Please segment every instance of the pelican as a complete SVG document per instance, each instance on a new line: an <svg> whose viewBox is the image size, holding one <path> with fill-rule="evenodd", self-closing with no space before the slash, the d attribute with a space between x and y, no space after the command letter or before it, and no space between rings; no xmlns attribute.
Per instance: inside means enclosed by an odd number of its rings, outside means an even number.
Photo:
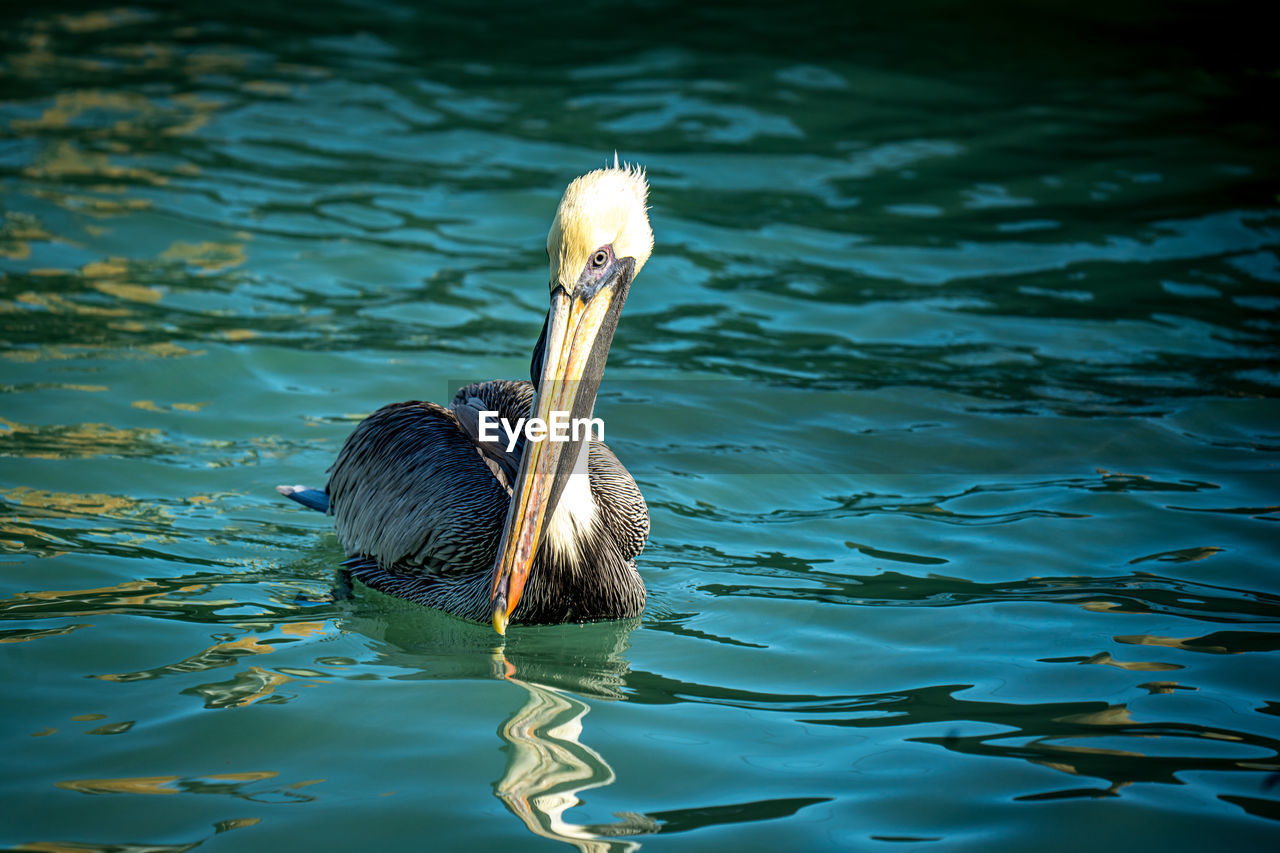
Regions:
<svg viewBox="0 0 1280 853"><path fill-rule="evenodd" d="M510 447L501 429L493 442L481 423L493 411L512 424L533 415L551 424L554 412L590 419L616 325L631 283L651 254L653 239L646 208L648 186L641 168L613 166L577 177L564 192L548 234L550 307L531 360L531 382L499 380L465 386L447 407L418 400L387 405L367 417L344 442L324 490L279 485L278 491L302 504L332 514L350 574L371 588L474 621L489 622L502 635L509 624L544 624L619 619L640 615L647 596L634 562L649 533L648 508L633 478L603 442L577 432L567 441L523 440Z"/></svg>

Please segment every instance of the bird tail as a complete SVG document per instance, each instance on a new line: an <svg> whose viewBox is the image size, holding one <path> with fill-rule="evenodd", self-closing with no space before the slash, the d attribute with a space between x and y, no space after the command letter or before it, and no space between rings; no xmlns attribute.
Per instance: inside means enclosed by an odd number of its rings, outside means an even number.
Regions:
<svg viewBox="0 0 1280 853"><path fill-rule="evenodd" d="M329 512L329 497L326 491L319 490L299 485L280 485L275 488L279 493L309 508L325 513Z"/></svg>

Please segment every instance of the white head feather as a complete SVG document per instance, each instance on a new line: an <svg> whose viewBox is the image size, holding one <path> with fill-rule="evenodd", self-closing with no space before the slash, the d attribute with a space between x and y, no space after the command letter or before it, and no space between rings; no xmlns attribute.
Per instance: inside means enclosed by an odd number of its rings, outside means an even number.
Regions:
<svg viewBox="0 0 1280 853"><path fill-rule="evenodd" d="M617 165L615 152L615 166L591 172L574 180L565 191L548 235L547 247L550 264L550 280L553 287L558 283L571 292L590 257L601 247L610 246L616 259L633 258L636 274L651 255L653 236L647 213L648 185L643 171L639 166Z"/></svg>

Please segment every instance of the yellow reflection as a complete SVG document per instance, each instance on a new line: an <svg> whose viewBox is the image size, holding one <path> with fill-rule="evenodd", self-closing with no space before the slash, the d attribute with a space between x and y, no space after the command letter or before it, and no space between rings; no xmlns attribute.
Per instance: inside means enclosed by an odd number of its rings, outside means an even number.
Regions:
<svg viewBox="0 0 1280 853"><path fill-rule="evenodd" d="M134 153L124 140L130 137L151 139L158 133L168 136L188 136L207 124L213 113L225 104L185 93L158 101L137 92L88 89L60 92L37 119L14 118L9 125L17 134L51 137L73 128L98 141L90 152L65 139L52 141L39 153L37 163L24 169L24 173L34 178L86 177L139 180L155 185L167 183L168 177L149 169L113 164L102 151L123 154ZM155 44L110 46L106 52L151 69L173 65L173 47ZM83 62L69 57L56 57L41 48L15 57L17 70L38 74L40 66ZM183 162L170 167L175 174L194 175L201 171L197 165ZM119 192L127 187L114 184L89 187L100 192ZM68 195L63 197L94 209L94 200ZM103 114L117 117L109 128L101 127Z"/></svg>
<svg viewBox="0 0 1280 853"><path fill-rule="evenodd" d="M280 686L293 680L290 676L266 670L255 665L236 675L230 682L202 685L185 692L196 693L204 698L206 707L213 708L239 707L255 703L271 697Z"/></svg>
<svg viewBox="0 0 1280 853"><path fill-rule="evenodd" d="M147 514L160 519L172 519L172 513L166 508L141 502L125 496L96 493L66 493L43 490L23 486L0 490L0 494L9 502L40 510L42 515L78 516L83 515L105 515L111 517L121 517L145 510Z"/></svg>
<svg viewBox="0 0 1280 853"><path fill-rule="evenodd" d="M176 411L197 412L209 404L209 401L198 403L185 403L157 404L151 400L138 400L131 403L132 407L152 412L163 413Z"/></svg>
<svg viewBox="0 0 1280 853"><path fill-rule="evenodd" d="M155 14L149 11L121 6L113 9L99 10L78 14L62 14L57 16L56 20L63 29L73 33L90 33L123 26L144 23L155 19Z"/></svg>
<svg viewBox="0 0 1280 853"><path fill-rule="evenodd" d="M1093 776L1097 774L1083 771L1070 762L1038 759L1030 759L1030 763L1071 775L1082 776ZM1114 781L1105 789L1107 794L1116 795L1123 788L1131 785L1132 781ZM1136 755L1144 757L1138 754L1117 751L1111 754L1120 755ZM1077 751L1085 751L1083 748Z"/></svg>
<svg viewBox="0 0 1280 853"><path fill-rule="evenodd" d="M207 350L192 350L170 342L152 344L137 348L151 355L164 358L176 358L201 356L206 354Z"/></svg>
<svg viewBox="0 0 1280 853"><path fill-rule="evenodd" d="M1163 694L1169 694L1181 689L1192 691L1199 690L1195 687L1181 685L1177 682L1171 681L1153 681L1137 685L1138 687L1147 689L1150 695Z"/></svg>
<svg viewBox="0 0 1280 853"><path fill-rule="evenodd" d="M139 112L150 109L150 102L145 96L135 92L110 91L87 89L59 93L55 98L53 105L45 109L41 116L35 119L14 119L10 125L15 131L54 130L66 129L86 111Z"/></svg>
<svg viewBox="0 0 1280 853"><path fill-rule="evenodd" d="M1239 742L1243 740L1242 736L1222 732L1204 731L1199 736L1209 739L1235 742Z"/></svg>
<svg viewBox="0 0 1280 853"><path fill-rule="evenodd" d="M65 192L60 190L34 187L28 191L34 196L48 200L68 210L100 218L104 218L123 215L150 208L152 204L152 200L141 198L106 198ZM94 188L105 192L104 187ZM30 274L38 274L33 269Z"/></svg>
<svg viewBox="0 0 1280 853"><path fill-rule="evenodd" d="M198 267L207 271L217 271L241 265L247 260L243 244L228 242L223 243L215 242L189 243L181 241L176 241L160 255L161 260L179 260L189 265Z"/></svg>
<svg viewBox="0 0 1280 853"><path fill-rule="evenodd" d="M192 110L192 114L184 121L167 127L162 131L165 136L185 136L193 134L208 123L214 112L223 106L223 102L206 99L194 94L183 93L173 96L172 100ZM200 168L194 164L181 164L176 170L181 171L190 170L189 174L200 174Z"/></svg>
<svg viewBox="0 0 1280 853"><path fill-rule="evenodd" d="M249 772L217 774L206 775L199 778L226 781L234 781L245 782L260 781L277 777L279 773L275 771L253 771Z"/></svg>
<svg viewBox="0 0 1280 853"><path fill-rule="evenodd" d="M16 349L0 352L0 356L9 360L24 363L92 358L97 359L140 359L152 357L169 358L194 357L206 355L208 350L192 350L168 341L150 344L133 346L128 349L60 346L43 346L37 349ZM108 322L108 328L134 332L145 331L147 327L135 321ZM0 423L10 424L10 422L0 416Z"/></svg>
<svg viewBox="0 0 1280 853"><path fill-rule="evenodd" d="M326 623L322 621L309 621L307 622L286 623L278 626L282 633L290 636L303 637L311 637L321 635L326 633Z"/></svg>
<svg viewBox="0 0 1280 853"><path fill-rule="evenodd" d="M241 639L217 644L209 648L208 652L221 651L231 651L252 654L265 654L273 652L277 649L266 641L262 641L255 637L246 637Z"/></svg>
<svg viewBox="0 0 1280 853"><path fill-rule="evenodd" d="M54 783L57 787L89 794L121 793L155 795L169 795L178 793L177 789L170 787L182 777L176 776L145 777L68 780Z"/></svg>
<svg viewBox="0 0 1280 853"><path fill-rule="evenodd" d="M269 643L251 635L237 640L218 643L175 663L151 669L130 672L97 674L91 677L106 681L125 682L155 679L167 674L187 674L232 666L243 657L273 653L277 649ZM230 704L247 704L267 693L258 694L264 685L262 678L252 677L252 683L257 686L247 692L254 694L254 698L244 702L235 701ZM270 687L290 679L283 677ZM201 685L213 689L217 689L220 685Z"/></svg>
<svg viewBox="0 0 1280 853"><path fill-rule="evenodd" d="M56 787L88 794L120 794L169 795L182 792L174 783L185 782L184 788L199 790L199 784L207 781L241 783L248 784L278 777L278 771L253 771L237 773L209 774L197 777L182 777L178 775L70 780L55 782Z"/></svg>
<svg viewBox="0 0 1280 853"><path fill-rule="evenodd" d="M113 164L106 154L94 151L86 151L67 140L62 140L41 149L35 164L24 168L22 172L26 177L38 179L56 179L94 177L143 181L156 186L168 183L166 177L148 169Z"/></svg>
<svg viewBox="0 0 1280 853"><path fill-rule="evenodd" d="M229 50L223 50L218 52L210 51L190 54L184 57L184 69L187 74L194 76L240 72L248 66L251 57L247 54L234 52Z"/></svg>
<svg viewBox="0 0 1280 853"><path fill-rule="evenodd" d="M1122 606L1116 602L1104 601L1089 601L1079 605L1084 609L1091 612L1106 612L1118 609Z"/></svg>
<svg viewBox="0 0 1280 853"><path fill-rule="evenodd" d="M13 550L30 549L31 553L44 557L54 556L64 548L73 548L87 536L107 536L120 543L171 542L173 537L165 532L174 515L167 507L116 495L62 493L18 487L0 491L0 495L11 510L20 507L19 511L0 518L0 533L18 538L0 538L6 548ZM39 526L44 519L71 518L96 522L104 518L125 518L135 522L145 522L149 530L125 530L113 525L84 527L65 531L66 539L59 535L59 529ZM51 458L55 455L36 452L19 453L8 447L9 455L22 455L39 458ZM55 596L78 596L87 591L53 592ZM62 453L58 458L85 455L78 453ZM0 610L9 602L0 601Z"/></svg>
<svg viewBox="0 0 1280 853"><path fill-rule="evenodd" d="M1202 546L1155 553L1130 560L1130 565L1148 561L1173 562L1181 563L1202 560L1215 555L1224 551L1223 547L1209 546Z"/></svg>
<svg viewBox="0 0 1280 853"><path fill-rule="evenodd" d="M30 214L10 211L5 213L3 223L0 223L0 257L16 260L24 260L30 256L30 241L50 241L54 239L52 235L45 231L36 218Z"/></svg>
<svg viewBox="0 0 1280 853"><path fill-rule="evenodd" d="M1145 661L1116 661L1109 653L1103 652L1081 662L1083 664L1094 664L1107 665L1131 671L1164 671L1182 669L1182 665L1170 663Z"/></svg>
<svg viewBox="0 0 1280 853"><path fill-rule="evenodd" d="M26 50L14 50L7 58L9 72L20 78L47 78L53 69L58 68L88 72L99 72L108 70L108 66L103 62L96 60L72 55L58 56L49 49L50 38L47 32L37 30L28 36L25 44Z"/></svg>
<svg viewBox="0 0 1280 853"><path fill-rule="evenodd" d="M129 315L129 310L122 308L108 308L92 305L86 305L71 301L55 293L38 293L34 291L26 291L16 295L13 299L14 305L42 308L53 314L73 314L85 316L98 316L117 317Z"/></svg>
<svg viewBox="0 0 1280 853"><path fill-rule="evenodd" d="M1215 654L1234 654L1241 653L1219 644L1205 642L1207 637L1186 637L1180 638L1144 634L1136 635L1115 636L1114 640L1121 643L1165 647L1197 652Z"/></svg>
<svg viewBox="0 0 1280 853"><path fill-rule="evenodd" d="M93 261L85 264L81 269L81 274L88 278L113 278L125 275L128 271L127 261L117 258L111 258L103 261Z"/></svg>
<svg viewBox="0 0 1280 853"><path fill-rule="evenodd" d="M92 626L81 623L57 628L45 629L20 629L12 631L0 632L0 644L5 644L25 642L52 637L65 635L79 629Z"/></svg>
<svg viewBox="0 0 1280 853"><path fill-rule="evenodd" d="M1055 722L1089 725L1128 725L1134 722L1128 709L1125 705L1113 705L1101 711L1067 715L1055 718Z"/></svg>
<svg viewBox="0 0 1280 853"><path fill-rule="evenodd" d="M186 853L196 845L188 844L164 845L147 844L143 847L135 846L125 846L109 843L39 841L19 845L10 849L27 853Z"/></svg>
<svg viewBox="0 0 1280 853"><path fill-rule="evenodd" d="M21 393L34 391L57 390L87 392L92 393L109 391L109 386L58 382L38 382L26 384L20 387L12 385L0 385L0 392L7 393ZM0 302L0 311L5 310Z"/></svg>
<svg viewBox="0 0 1280 853"><path fill-rule="evenodd" d="M285 788L290 789L298 789L322 783L328 780L326 776L321 778L305 780L286 785Z"/></svg>
<svg viewBox="0 0 1280 853"><path fill-rule="evenodd" d="M157 303L162 297L162 293L157 289L140 285L123 282L107 281L92 281L89 286L103 294L127 301L147 303Z"/></svg>
<svg viewBox="0 0 1280 853"><path fill-rule="evenodd" d="M1086 755L1120 756L1125 757L1146 757L1143 753L1135 751L1094 747L1061 742L1056 742L1045 739L1035 739L1030 745L1056 751ZM1061 762L1045 762L1032 759L1037 763L1041 763L1069 773L1079 774L1078 769L1072 764Z"/></svg>
<svg viewBox="0 0 1280 853"><path fill-rule="evenodd" d="M59 617L91 615L116 612L123 608L131 608L151 601L172 592L191 592L203 589L204 585L188 585L173 589L152 581L129 581L110 587L76 590L19 592L9 599L0 600L0 614L12 613L18 615L38 603L56 602L63 606L58 610ZM80 604L80 608L72 609L69 605Z"/></svg>
<svg viewBox="0 0 1280 853"><path fill-rule="evenodd" d="M99 423L45 426L20 424L0 417L0 443L7 455L31 458L53 459L86 457L138 451L147 445L147 440L160 434L160 430L153 428L138 428L120 429Z"/></svg>
<svg viewBox="0 0 1280 853"><path fill-rule="evenodd" d="M286 83L272 80L249 80L241 84L241 90L249 94L283 98L291 96L294 92L294 87Z"/></svg>

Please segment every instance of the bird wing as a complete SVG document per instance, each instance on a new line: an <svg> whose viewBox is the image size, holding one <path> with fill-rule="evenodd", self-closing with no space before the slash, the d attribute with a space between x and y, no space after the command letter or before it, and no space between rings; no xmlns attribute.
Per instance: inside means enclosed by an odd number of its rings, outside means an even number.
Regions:
<svg viewBox="0 0 1280 853"><path fill-rule="evenodd" d="M419 567L446 574L486 571L495 563L497 545L510 497L449 410L433 403L414 401L387 405L366 418L347 439L332 469L327 488L336 531L348 555L372 558L384 569Z"/></svg>
<svg viewBox="0 0 1280 853"><path fill-rule="evenodd" d="M631 475L608 446L599 441L591 440L588 462L593 497L603 510L601 514L610 529L624 559L634 559L643 549L650 530L650 522L646 501Z"/></svg>

